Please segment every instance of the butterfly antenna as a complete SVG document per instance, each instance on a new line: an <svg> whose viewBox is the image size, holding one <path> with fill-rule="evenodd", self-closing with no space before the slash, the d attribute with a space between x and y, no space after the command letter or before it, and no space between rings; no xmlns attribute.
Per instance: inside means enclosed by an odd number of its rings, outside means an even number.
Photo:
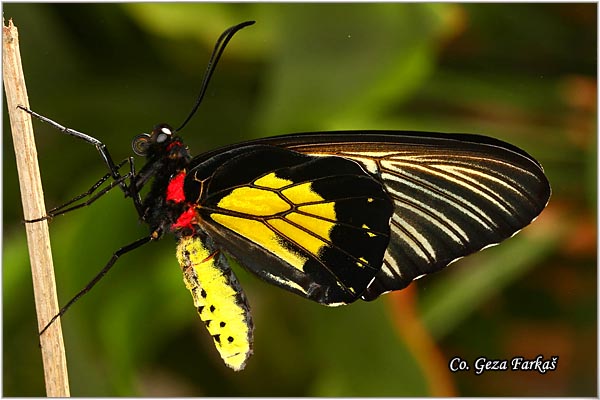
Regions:
<svg viewBox="0 0 600 400"><path fill-rule="evenodd" d="M195 104L192 110L186 119L176 131L180 131L189 121L196 112L199 107L206 92L211 78L216 68L218 62L225 48L235 33L247 26L253 25L256 21L246 21L229 28L221 34L216 43L209 61L203 79L200 91Z"/></svg>

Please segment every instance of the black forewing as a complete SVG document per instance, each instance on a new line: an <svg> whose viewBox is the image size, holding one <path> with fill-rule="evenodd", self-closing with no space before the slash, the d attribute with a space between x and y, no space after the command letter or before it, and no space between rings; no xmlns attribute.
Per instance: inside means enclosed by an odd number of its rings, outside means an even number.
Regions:
<svg viewBox="0 0 600 400"><path fill-rule="evenodd" d="M366 172L357 162L339 157L315 157L271 146L250 146L235 148L196 160L186 179L186 198L201 190L202 194L199 200L201 214L206 228L220 245L251 271L267 281L308 298L328 305L352 302L360 296L378 273L389 241L390 221L393 209L392 202L381 183Z"/></svg>
<svg viewBox="0 0 600 400"><path fill-rule="evenodd" d="M550 196L550 186L539 163L521 149L498 140L478 135L450 135L433 133L377 132L336 132L323 134L298 134L265 139L260 142L284 147L303 153L318 156L336 155L357 161L383 183L394 204L394 212L391 222L391 237L381 270L362 296L366 300L371 300L388 291L401 289L420 276L437 271L457 259L508 238L530 223L544 208Z"/></svg>

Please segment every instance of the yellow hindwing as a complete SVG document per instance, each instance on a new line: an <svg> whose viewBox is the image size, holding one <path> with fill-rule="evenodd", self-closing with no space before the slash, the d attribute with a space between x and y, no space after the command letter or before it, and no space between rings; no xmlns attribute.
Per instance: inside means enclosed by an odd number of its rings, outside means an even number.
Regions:
<svg viewBox="0 0 600 400"><path fill-rule="evenodd" d="M319 257L322 250L331 243L330 235L336 221L335 202L326 202L324 198L312 190L311 182L294 185L292 181L279 178L272 173L255 180L254 185L261 187L241 187L235 189L218 203L218 208L239 214L235 216L217 212L211 213L211 218L216 222L257 244L268 251L302 272L309 255ZM284 240L294 244L309 254L294 251L284 244Z"/></svg>

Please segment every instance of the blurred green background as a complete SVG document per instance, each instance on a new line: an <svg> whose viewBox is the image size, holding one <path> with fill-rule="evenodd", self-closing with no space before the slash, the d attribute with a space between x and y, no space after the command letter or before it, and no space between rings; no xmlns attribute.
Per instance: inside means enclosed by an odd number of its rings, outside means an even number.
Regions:
<svg viewBox="0 0 600 400"><path fill-rule="evenodd" d="M179 125L192 107L213 42L226 27L253 18L257 24L238 33L227 49L200 110L183 133L193 155L237 141L283 133L340 129L383 129L483 133L523 147L543 164L553 187L552 201L536 222L502 244L462 260L441 273L420 280L406 290L373 301L330 310L268 285L237 268L237 273L249 297L255 321L255 353L244 372L236 373L224 367L193 307L174 256L175 242L170 237L123 257L104 280L68 312L63 321L72 395L83 396L584 396L597 396L596 143L596 4L143 4L4 4L4 16L17 24L31 107L42 114L101 139L119 160L131 155L130 139L161 121ZM45 394L21 204L8 121L4 105L3 164L3 396L40 396ZM138 223L132 204L115 191L89 207L53 220L50 225L60 301L62 305L101 269L115 249L147 234L147 228ZM47 205L53 207L84 191L106 171L94 148L36 122L36 136ZM507 359L517 356L533 358L559 356L558 369L544 375L534 372L449 373L448 362L455 355L472 363L476 358Z"/></svg>

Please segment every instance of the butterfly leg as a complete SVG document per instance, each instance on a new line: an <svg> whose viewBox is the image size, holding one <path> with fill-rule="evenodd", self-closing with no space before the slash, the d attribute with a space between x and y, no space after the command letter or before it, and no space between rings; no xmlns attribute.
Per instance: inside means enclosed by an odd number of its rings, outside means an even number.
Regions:
<svg viewBox="0 0 600 400"><path fill-rule="evenodd" d="M151 241L159 239L162 234L158 229L148 236L144 237L117 250L103 269L81 290L64 306L59 311L56 315L51 318L51 319L40 332L39 335L42 335L52 324L55 320L65 314L68 309L78 300L92 289L108 272L122 255L134 250Z"/></svg>
<svg viewBox="0 0 600 400"><path fill-rule="evenodd" d="M19 105L17 107L26 112L37 119L50 125L56 129L64 133L83 140L95 146L108 168L114 180L118 180L122 177L119 173L118 168L115 164L106 146L99 140L89 135L64 126L23 106ZM123 191L127 194L129 193L128 187L125 180L120 180L119 185Z"/></svg>
<svg viewBox="0 0 600 400"><path fill-rule="evenodd" d="M85 192L73 198L66 203L59 206L55 207L48 211L46 216L29 220L24 220L25 223L31 223L51 219L56 216L64 214L89 205L112 189L118 185L124 180L130 178L130 174L129 173L123 176L118 180L111 182L108 187L103 189L85 202L71 206L73 204L85 197L91 196L98 188L110 178L110 172L101 178L89 189ZM119 169L129 160L126 159L116 166Z"/></svg>

